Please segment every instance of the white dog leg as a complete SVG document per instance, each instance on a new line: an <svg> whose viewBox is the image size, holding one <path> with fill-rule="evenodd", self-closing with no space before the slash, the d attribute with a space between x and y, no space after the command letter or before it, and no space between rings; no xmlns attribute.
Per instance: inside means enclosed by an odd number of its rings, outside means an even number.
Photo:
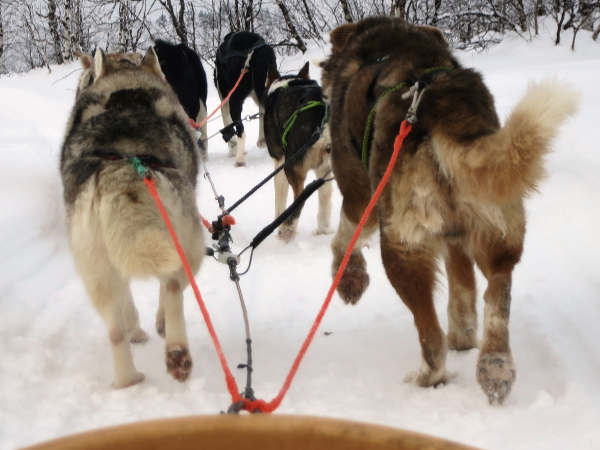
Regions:
<svg viewBox="0 0 600 450"><path fill-rule="evenodd" d="M259 137L256 145L257 145L258 148L265 148L267 147L266 140L264 134L264 115L265 111L263 107L259 105L259 111L261 115L259 119Z"/></svg>
<svg viewBox="0 0 600 450"><path fill-rule="evenodd" d="M183 305L183 290L187 284L187 279L182 268L178 273L161 279L160 293L162 306L164 304L165 326L165 346L167 371L176 379L182 382L186 381L192 369L192 361L188 347L188 342L185 323Z"/></svg>
<svg viewBox="0 0 600 450"><path fill-rule="evenodd" d="M130 344L130 338L125 319L125 307L127 300L130 295L128 283L119 276L114 269L102 274L103 278L94 280L90 279L84 280L89 294L96 309L103 319L108 329L113 354L115 375L113 384L115 388L123 388L142 382L145 376L136 370L133 360Z"/></svg>
<svg viewBox="0 0 600 450"><path fill-rule="evenodd" d="M140 327L139 314L132 297L131 292L128 285L127 290L127 297L124 299L123 312L125 324L128 331L131 343L146 343L149 339L149 335Z"/></svg>
<svg viewBox="0 0 600 450"><path fill-rule="evenodd" d="M275 219L286 209L287 198L289 189L289 184L284 170L282 170L276 174L274 178L275 190ZM276 169L285 163L285 156L279 161L273 159Z"/></svg>
<svg viewBox="0 0 600 450"><path fill-rule="evenodd" d="M333 188L332 182L329 181L319 188L318 193L319 203L317 219L318 228L312 233L316 235L333 233L333 230L331 226L331 214L332 204L331 200ZM326 154L322 165L317 169L315 171L317 178L321 178L325 176L330 169L329 154Z"/></svg>
<svg viewBox="0 0 600 450"><path fill-rule="evenodd" d="M245 146L246 134L244 130L241 137L238 137L237 142L237 146L235 162L235 166L237 167L246 166L246 159Z"/></svg>
<svg viewBox="0 0 600 450"><path fill-rule="evenodd" d="M199 146L202 156L206 159L208 155L208 142L207 137L208 139L207 128L207 123L204 123L200 130L202 135L199 142ZM200 99L200 108L199 113L196 120L196 123L199 123L205 120L207 116L207 112L204 104Z"/></svg>
<svg viewBox="0 0 600 450"><path fill-rule="evenodd" d="M233 122L231 117L229 104L228 102L221 107L221 111L223 122L225 127L229 125ZM231 157L236 156L237 136L234 135L228 143L229 149L227 157Z"/></svg>

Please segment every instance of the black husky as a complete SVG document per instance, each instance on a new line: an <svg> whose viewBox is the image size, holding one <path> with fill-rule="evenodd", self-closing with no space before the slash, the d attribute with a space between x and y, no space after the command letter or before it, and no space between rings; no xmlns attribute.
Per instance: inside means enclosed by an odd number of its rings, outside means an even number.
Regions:
<svg viewBox="0 0 600 450"><path fill-rule="evenodd" d="M269 153L274 160L276 168L280 166L287 160L294 157L293 161L275 176L275 217L281 214L286 207L288 185L292 186L295 200L304 188L304 183L309 170L314 170L317 177L323 177L330 169L330 158L328 140L322 129L326 112L322 91L316 81L310 79L308 62L297 75L287 75L282 77L274 66L269 67L266 86L267 90L264 100L265 114L265 137ZM330 225L332 183L326 183L319 190L319 207L317 219L318 227L313 234L328 234L332 232ZM279 237L286 242L292 239L296 233L301 207L280 226Z"/></svg>
<svg viewBox="0 0 600 450"><path fill-rule="evenodd" d="M206 118L207 112L206 106L207 96L207 77L200 58L193 50L183 44L174 45L158 39L155 43L154 48L159 60L161 69L165 77L176 93L180 102L189 118L199 123ZM203 153L207 153L207 128L205 123L201 129L202 137L198 144Z"/></svg>
<svg viewBox="0 0 600 450"><path fill-rule="evenodd" d="M216 54L214 79L220 98L224 99L234 87L249 56L249 72L243 78L228 102L221 109L223 121L225 127L236 121L236 135L229 142L229 156L235 156L235 166L245 166L245 138L244 127L241 121L243 103L250 95L258 106L260 112L264 113L263 100L268 67L276 64L276 58L272 48L264 40L260 35L251 32L241 31L226 35ZM265 147L263 120L261 116L259 127L259 137L257 145L260 149Z"/></svg>

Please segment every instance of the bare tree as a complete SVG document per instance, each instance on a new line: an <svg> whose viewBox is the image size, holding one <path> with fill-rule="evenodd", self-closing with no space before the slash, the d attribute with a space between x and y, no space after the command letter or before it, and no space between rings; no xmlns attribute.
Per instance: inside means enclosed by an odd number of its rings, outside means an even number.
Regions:
<svg viewBox="0 0 600 450"><path fill-rule="evenodd" d="M345 20L348 24L353 22L353 20L349 5L347 0L339 0L341 5Z"/></svg>
<svg viewBox="0 0 600 450"><path fill-rule="evenodd" d="M172 25L179 40L179 41L185 45L188 45L188 34L186 25L185 20L186 9L185 8L185 0L179 0L179 7L177 12L173 5L172 0L158 0L159 2L167 12L171 20Z"/></svg>
<svg viewBox="0 0 600 450"><path fill-rule="evenodd" d="M4 51L4 36L3 13L4 6L2 1L0 1L0 64L1 64Z"/></svg>
<svg viewBox="0 0 600 450"><path fill-rule="evenodd" d="M64 61L62 54L61 37L59 33L58 26L57 8L55 0L47 0L47 14L41 17L47 18L48 25L53 45L54 53L54 57L57 63L62 64Z"/></svg>
<svg viewBox="0 0 600 450"><path fill-rule="evenodd" d="M283 0L275 0L284 18L287 28L293 37L296 41L296 46L302 53L306 52L307 48L302 38L299 34L293 22L288 9Z"/></svg>

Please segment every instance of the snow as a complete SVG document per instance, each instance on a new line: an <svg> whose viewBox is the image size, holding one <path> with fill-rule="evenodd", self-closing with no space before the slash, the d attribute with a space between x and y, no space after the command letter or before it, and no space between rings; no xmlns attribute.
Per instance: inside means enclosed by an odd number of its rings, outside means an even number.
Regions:
<svg viewBox="0 0 600 450"><path fill-rule="evenodd" d="M555 76L569 80L582 95L579 114L563 127L547 166L551 174L535 196L527 200L528 226L524 256L514 273L511 324L511 340L518 377L511 396L502 407L490 406L475 379L476 351L448 353L448 368L455 376L443 387L424 389L401 382L406 374L420 365L420 351L412 316L387 281L380 259L378 236L365 251L371 277L371 285L357 306L347 306L336 296L277 414L296 414L349 419L418 431L486 449L600 449L600 282L598 276L600 269L600 156L598 152L600 105L600 47L586 32L579 33L575 52L570 51L570 37L564 32L562 46L556 48L546 32L529 44L518 38L508 39L485 54L459 53L460 61L481 71L496 99L497 109L503 118L523 94L529 81ZM66 238L58 163L62 136L74 96L78 63L0 79L0 394L0 449L6 450L101 427L163 417L217 414L231 404L223 374L191 289L185 290L186 315L194 372L186 384L178 383L165 372L163 342L153 330L159 285L154 281L134 281L133 291L144 328L152 334L150 342L133 348L137 368L146 374L145 382L124 390L112 389L112 360L106 327L93 309L73 265ZM288 246L271 236L256 250L251 270L241 281L254 343L254 388L257 396L269 401L277 394L330 286L331 236L315 236L317 197L309 199L301 217L298 238ZM234 367L245 360L245 332L238 296L225 266L207 257L197 279L226 356L241 388L245 385L245 372ZM247 124L248 166L235 169L219 136L210 141L208 166L216 187L230 205L274 168L266 150L256 148L257 122ZM274 188L270 182L235 212L234 249L240 251L274 215ZM209 183L200 177L198 202L201 212L211 220L219 213ZM306 60L321 59L327 50L314 46L307 54L283 59L283 71L298 71ZM446 288L443 281L435 297L442 326L446 327ZM337 226L341 196L335 189L332 223ZM211 84L208 105L209 112L219 104L218 95ZM209 124L209 135L221 127L220 119ZM258 111L249 100L244 115ZM486 289L484 279L478 274L479 291ZM318 79L320 70L311 64L311 75ZM477 308L483 312L481 292Z"/></svg>

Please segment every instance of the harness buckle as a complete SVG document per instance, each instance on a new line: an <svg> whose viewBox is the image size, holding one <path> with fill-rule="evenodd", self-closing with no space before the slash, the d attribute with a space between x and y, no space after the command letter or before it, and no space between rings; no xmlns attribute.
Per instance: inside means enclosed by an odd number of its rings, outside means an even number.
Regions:
<svg viewBox="0 0 600 450"><path fill-rule="evenodd" d="M417 121L416 111L420 102L422 98L422 95L426 88L426 86L420 90L419 81L417 81L406 93L402 95L402 99L409 99L412 95L412 101L411 105L408 110L406 117L407 122L411 124Z"/></svg>

